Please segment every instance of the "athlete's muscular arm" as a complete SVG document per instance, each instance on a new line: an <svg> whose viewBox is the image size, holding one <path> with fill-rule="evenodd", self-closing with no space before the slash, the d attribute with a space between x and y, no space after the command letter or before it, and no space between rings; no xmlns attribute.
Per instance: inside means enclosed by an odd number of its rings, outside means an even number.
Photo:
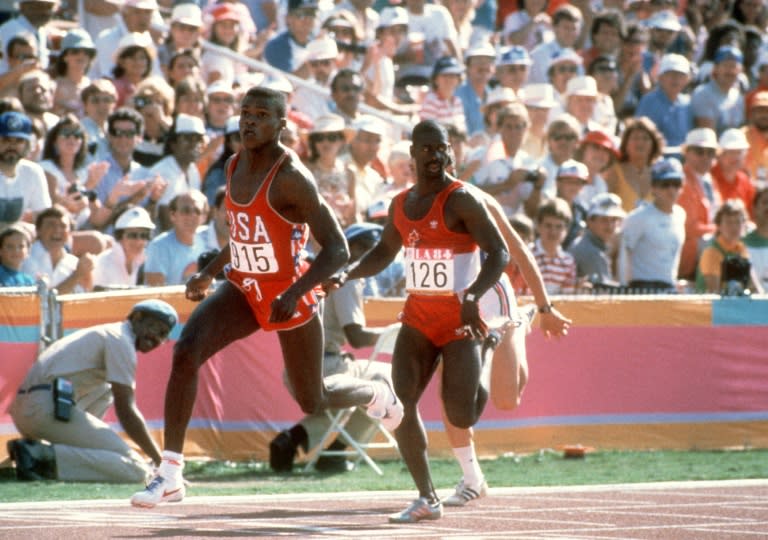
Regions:
<svg viewBox="0 0 768 540"><path fill-rule="evenodd" d="M228 243L208 265L190 277L186 284L186 298L193 301L200 301L206 296L214 277L219 273L230 260L230 247Z"/></svg>
<svg viewBox="0 0 768 540"><path fill-rule="evenodd" d="M307 271L283 293L273 301L270 320L274 322L287 321L293 316L298 299L319 284L327 280L345 264L349 258L349 250L340 225L329 206L319 193L314 182L302 170L290 166L284 168L275 179L270 190L270 202L281 215L292 221L306 223L319 246L320 250Z"/></svg>
<svg viewBox="0 0 768 540"><path fill-rule="evenodd" d="M484 251L486 255L477 278L467 289L466 294L473 293L478 299L498 280L509 260L509 251L498 227L481 200L465 190L457 190L447 199L445 212L446 222L450 230L457 230L463 227L473 238L480 249ZM487 326L480 316L478 301L462 301L461 314L463 323L468 326L471 333L474 337L486 337L488 330Z"/></svg>
<svg viewBox="0 0 768 540"><path fill-rule="evenodd" d="M346 279L350 280L365 277L373 276L384 270L392 261L402 247L402 238L393 223L393 205L390 205L389 214L389 218L383 229L382 234L377 244L355 264L350 267Z"/></svg>

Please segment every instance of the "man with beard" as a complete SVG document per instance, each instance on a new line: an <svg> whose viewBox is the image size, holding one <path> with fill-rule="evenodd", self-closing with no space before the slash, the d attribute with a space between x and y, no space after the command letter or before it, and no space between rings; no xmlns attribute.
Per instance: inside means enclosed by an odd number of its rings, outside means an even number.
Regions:
<svg viewBox="0 0 768 540"><path fill-rule="evenodd" d="M200 118L181 113L175 119L167 138L164 151L165 157L151 167L149 177L158 176L168 184L157 203L157 222L161 230L167 230L171 225L168 205L173 198L192 189L201 190L201 179L196 164L203 150L205 135L205 125Z"/></svg>
<svg viewBox="0 0 768 540"><path fill-rule="evenodd" d="M0 41L3 54L7 51L8 42L16 35L24 33L31 33L36 39L37 58L39 59L41 69L47 69L49 65L50 53L48 46L48 26L52 19L54 11L58 6L58 0L20 0L18 4L19 16L4 23L0 28ZM0 61L0 73L5 73L8 69L7 59L3 57Z"/></svg>
<svg viewBox="0 0 768 540"><path fill-rule="evenodd" d="M32 124L28 117L19 112L9 111L0 115L0 228L8 224L20 221L30 224L34 222L38 213L52 204L44 172L38 164L23 158L28 152L31 138ZM31 226L28 232L32 232Z"/></svg>
<svg viewBox="0 0 768 540"><path fill-rule="evenodd" d="M333 112L343 117L348 128L356 120L359 114L359 106L362 100L364 85L363 80L359 73L351 69L346 68L338 71L332 79L330 86Z"/></svg>
<svg viewBox="0 0 768 540"><path fill-rule="evenodd" d="M508 248L498 228L481 200L464 188L464 184L446 173L451 161L449 137L445 128L430 120L420 122L414 129L411 156L415 162L417 180L415 186L397 195L390 206L388 221L376 246L345 274L336 277L336 282L376 275L392 261L401 248L405 248L406 281L407 299L401 316L402 326L393 355L392 375L397 395L403 402L405 416L395 434L402 455L419 491L419 497L402 512L388 517L391 523L412 523L422 520L433 520L442 517L442 506L432 482L427 454L426 432L418 411L418 403L442 357L443 362L441 396L447 418L455 427L468 428L476 423L487 401L490 358L485 358L492 348L486 347L489 329L480 312L479 298L498 281L509 259ZM486 257L480 260L481 249Z"/></svg>
<svg viewBox="0 0 768 540"><path fill-rule="evenodd" d="M743 129L749 144L746 157L745 166L753 182L759 187L766 186L768 179L768 142L768 91L759 91L753 95L749 104L748 123Z"/></svg>
<svg viewBox="0 0 768 540"><path fill-rule="evenodd" d="M38 480L53 479L70 482L142 482L151 472L151 466L102 420L113 401L116 415L123 429L133 442L158 466L161 459L160 450L152 437L135 400L137 352L148 353L162 344L178 322L178 315L172 306L160 300L152 299L142 301L133 306L126 320L81 329L57 341L44 351L29 370L9 411L18 430L25 438L8 441L9 454L15 463L18 480Z"/></svg>
<svg viewBox="0 0 768 540"><path fill-rule="evenodd" d="M284 361L287 381L298 404L307 415L328 408L367 407L368 414L381 420L388 429L396 428L402 416L402 406L386 381L359 381L339 374L322 379L323 333L316 288L348 261L349 251L340 226L329 206L319 194L313 178L295 154L278 141L286 123L286 97L282 92L261 87L252 87L241 101L240 130L242 149L227 162L227 188L225 202L231 226L229 244L209 263L186 283L186 297L194 302L204 299L215 276L224 269L226 278L191 314L174 349L173 366L166 391L164 449L158 471L145 489L132 495L131 502L134 506L150 508L161 502L181 501L186 493L183 478L183 446L195 399L199 370L209 358L230 344L259 330L277 331ZM311 264L306 264L300 258L310 233L319 247Z"/></svg>

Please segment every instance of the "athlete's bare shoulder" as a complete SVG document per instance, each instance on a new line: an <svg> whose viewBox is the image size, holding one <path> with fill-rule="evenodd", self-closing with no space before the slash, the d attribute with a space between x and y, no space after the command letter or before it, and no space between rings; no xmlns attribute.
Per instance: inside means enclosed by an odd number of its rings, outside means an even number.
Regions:
<svg viewBox="0 0 768 540"><path fill-rule="evenodd" d="M270 204L285 217L290 220L303 222L307 220L306 212L310 211L320 203L321 199L312 174L293 151L287 150L288 156L276 175L271 186L269 196Z"/></svg>

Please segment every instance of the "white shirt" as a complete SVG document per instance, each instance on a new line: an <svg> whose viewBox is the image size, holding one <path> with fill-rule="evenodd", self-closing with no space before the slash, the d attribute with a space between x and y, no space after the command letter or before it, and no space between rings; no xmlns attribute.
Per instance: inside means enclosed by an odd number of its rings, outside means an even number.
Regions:
<svg viewBox="0 0 768 540"><path fill-rule="evenodd" d="M171 200L177 195L188 192L191 188L199 190L201 186L201 181L198 169L193 162L189 165L185 173L180 167L174 156L170 155L157 162L150 170L150 178L156 174L167 182L168 186L160 200L158 201L158 205L168 205Z"/></svg>
<svg viewBox="0 0 768 540"><path fill-rule="evenodd" d="M480 168L474 177L476 185L480 187L499 184L505 181L512 171L523 168L530 169L536 166L536 162L520 149L515 156L494 160ZM532 193L533 184L529 182L521 182L513 188L497 194L495 197L504 209L506 216L510 217L522 210L522 205Z"/></svg>
<svg viewBox="0 0 768 540"><path fill-rule="evenodd" d="M0 73L6 73L9 68L6 57L8 42L17 35L25 33L33 35L37 41L38 57L42 69L46 70L49 65L50 52L48 48L48 32L45 26L38 29L33 26L23 15L19 16L4 23L0 27L0 41L2 45L2 58L0 58Z"/></svg>
<svg viewBox="0 0 768 540"><path fill-rule="evenodd" d="M49 253L38 240L31 245L29 257L22 264L22 271L36 278L45 278L51 287L55 287L64 281L72 275L76 269L79 259L75 256L66 252L54 268ZM72 292L85 292L81 285L77 284Z"/></svg>
<svg viewBox="0 0 768 540"><path fill-rule="evenodd" d="M0 223L8 223L19 220L25 211L38 212L52 205L45 175L42 168L36 163L22 158L16 166L16 174L12 177L8 177L0 173ZM18 206L20 214L16 216Z"/></svg>
<svg viewBox="0 0 768 540"><path fill-rule="evenodd" d="M133 262L133 266L131 272L127 271L125 253L122 246L119 242L115 242L111 248L97 255L94 262L93 281L94 286L98 285L105 286L113 285L134 286L138 285L138 274L140 266L144 263L145 257L144 251L139 258Z"/></svg>

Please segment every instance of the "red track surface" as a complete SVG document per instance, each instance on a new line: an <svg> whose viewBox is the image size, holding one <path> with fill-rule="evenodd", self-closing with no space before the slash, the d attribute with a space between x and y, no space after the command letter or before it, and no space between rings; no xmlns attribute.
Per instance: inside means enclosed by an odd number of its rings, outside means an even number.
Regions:
<svg viewBox="0 0 768 540"><path fill-rule="evenodd" d="M491 489L488 497L463 508L446 509L443 519L410 525L389 525L386 516L404 508L414 494L402 492L317 494L225 497L189 497L182 503L161 505L151 510L131 508L127 501L93 501L0 504L0 539L66 539L72 540L114 538L223 538L317 537L330 538L494 538L517 539L622 539L720 540L768 538L768 480L750 481L696 482L574 487Z"/></svg>

